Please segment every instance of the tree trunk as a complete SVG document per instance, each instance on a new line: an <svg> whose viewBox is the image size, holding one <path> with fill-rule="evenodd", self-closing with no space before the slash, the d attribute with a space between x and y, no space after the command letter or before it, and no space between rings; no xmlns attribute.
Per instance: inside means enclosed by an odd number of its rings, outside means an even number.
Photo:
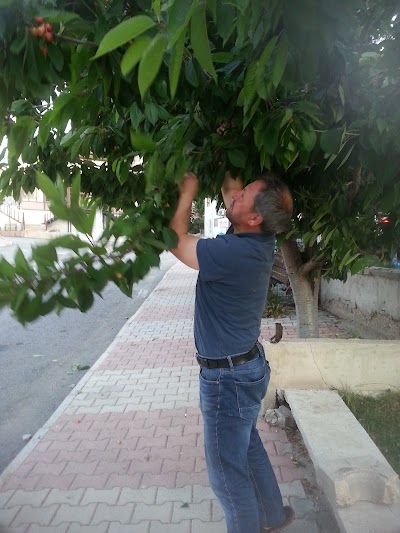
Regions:
<svg viewBox="0 0 400 533"><path fill-rule="evenodd" d="M283 257L293 293L296 308L297 328L297 333L300 338L319 338L318 317L318 300L320 280L320 268L310 260L308 263L303 263L296 241L285 241L281 247Z"/></svg>

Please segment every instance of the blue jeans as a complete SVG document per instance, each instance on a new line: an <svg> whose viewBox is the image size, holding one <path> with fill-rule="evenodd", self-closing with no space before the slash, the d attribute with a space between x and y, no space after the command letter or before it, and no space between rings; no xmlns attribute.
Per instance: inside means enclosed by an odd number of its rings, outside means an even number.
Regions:
<svg viewBox="0 0 400 533"><path fill-rule="evenodd" d="M223 508L229 533L259 533L261 526L273 526L282 522L285 518L280 490L272 467L256 428L256 424L262 400L266 392L270 376L270 369L261 345L259 345L259 356L249 362L229 368L216 369L200 368L200 405L204 421L205 454L210 485Z"/></svg>

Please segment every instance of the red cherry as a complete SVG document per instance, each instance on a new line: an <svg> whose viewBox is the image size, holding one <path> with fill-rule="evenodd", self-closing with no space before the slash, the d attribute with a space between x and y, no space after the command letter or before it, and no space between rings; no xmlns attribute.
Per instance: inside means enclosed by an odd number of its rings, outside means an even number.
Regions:
<svg viewBox="0 0 400 533"><path fill-rule="evenodd" d="M47 32L44 34L44 38L47 43L52 43L53 41L53 34L51 33Z"/></svg>
<svg viewBox="0 0 400 533"><path fill-rule="evenodd" d="M36 16L38 17L34 17L36 18L34 19L37 24L41 25L43 22L43 17Z"/></svg>
<svg viewBox="0 0 400 533"><path fill-rule="evenodd" d="M46 25L42 24L36 29L37 31L37 36L41 37L44 36L44 35L46 31L45 26Z"/></svg>
<svg viewBox="0 0 400 533"><path fill-rule="evenodd" d="M43 56L43 57L47 57L48 53L48 51L46 47L47 46L42 46L41 51L41 52Z"/></svg>
<svg viewBox="0 0 400 533"><path fill-rule="evenodd" d="M48 33L52 33L52 25L49 23L48 22L45 26L46 30Z"/></svg>

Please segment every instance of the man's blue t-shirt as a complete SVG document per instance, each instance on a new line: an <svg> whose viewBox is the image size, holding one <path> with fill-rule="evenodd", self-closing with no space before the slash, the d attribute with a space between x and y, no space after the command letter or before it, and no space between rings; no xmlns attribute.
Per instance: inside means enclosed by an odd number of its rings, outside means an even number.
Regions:
<svg viewBox="0 0 400 533"><path fill-rule="evenodd" d="M194 334L197 352L201 356L208 358L218 358L245 353L253 347L260 334L260 323L265 306L275 247L275 237L256 233L242 233L221 235L215 239L200 239L197 244L197 256L199 264L199 273L197 281L194 326Z"/></svg>

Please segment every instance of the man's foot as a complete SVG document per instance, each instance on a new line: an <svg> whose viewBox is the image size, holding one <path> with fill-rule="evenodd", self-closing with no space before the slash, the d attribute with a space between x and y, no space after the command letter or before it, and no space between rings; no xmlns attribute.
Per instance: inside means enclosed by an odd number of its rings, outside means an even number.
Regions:
<svg viewBox="0 0 400 533"><path fill-rule="evenodd" d="M261 533L277 533L279 532L286 527L291 523L292 523L295 518L295 514L293 508L289 506L284 506L285 520L281 523L275 526L269 527L264 527L261 531Z"/></svg>

